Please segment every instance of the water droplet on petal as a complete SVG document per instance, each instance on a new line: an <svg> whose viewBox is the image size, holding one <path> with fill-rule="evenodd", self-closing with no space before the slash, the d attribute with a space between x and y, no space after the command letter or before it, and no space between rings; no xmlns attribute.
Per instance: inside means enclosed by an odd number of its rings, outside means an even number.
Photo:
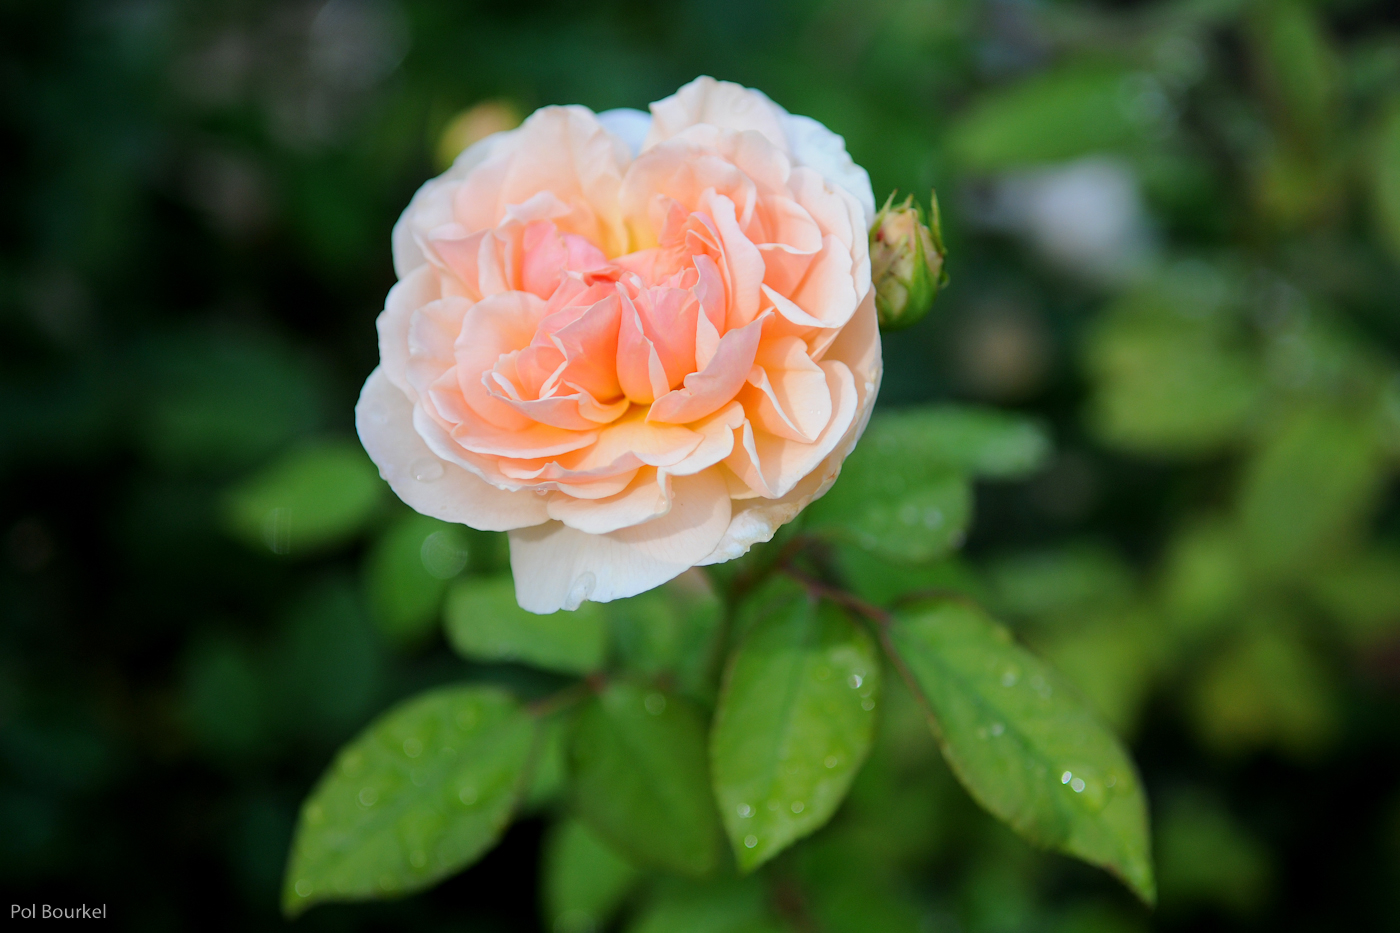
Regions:
<svg viewBox="0 0 1400 933"><path fill-rule="evenodd" d="M748 848L756 848L758 841L756 835L749 834L744 838L744 845Z"/></svg>
<svg viewBox="0 0 1400 933"><path fill-rule="evenodd" d="M411 737L404 740L402 748L405 755L410 758L416 758L423 752L423 744L418 738Z"/></svg>
<svg viewBox="0 0 1400 933"><path fill-rule="evenodd" d="M563 608L570 611L575 610L592 595L596 584L596 576L591 572L585 572L574 580L571 585L566 599Z"/></svg>
<svg viewBox="0 0 1400 933"><path fill-rule="evenodd" d="M660 715L666 709L666 698L660 693L649 693L644 700L644 705L648 713L652 715Z"/></svg>
<svg viewBox="0 0 1400 933"><path fill-rule="evenodd" d="M373 806L377 801L378 797L378 793L376 789L372 787L365 787L358 793L358 799L361 805L368 808Z"/></svg>
<svg viewBox="0 0 1400 933"><path fill-rule="evenodd" d="M410 472L414 479L420 482L432 482L443 477L444 469L442 462L434 458L423 457L413 461L410 466Z"/></svg>
<svg viewBox="0 0 1400 933"><path fill-rule="evenodd" d="M313 885L308 879L300 879L295 884L295 890L298 895L302 897L309 897L313 890Z"/></svg>

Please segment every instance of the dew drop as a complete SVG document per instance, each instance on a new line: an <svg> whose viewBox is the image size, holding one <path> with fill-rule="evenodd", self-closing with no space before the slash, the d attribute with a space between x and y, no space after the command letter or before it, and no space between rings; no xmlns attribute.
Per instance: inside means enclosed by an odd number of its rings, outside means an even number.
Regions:
<svg viewBox="0 0 1400 933"><path fill-rule="evenodd" d="M1086 784L1082 778L1075 777L1070 781L1070 786L1074 792L1081 793L1085 790Z"/></svg>
<svg viewBox="0 0 1400 933"><path fill-rule="evenodd" d="M1066 770L1061 776L1061 784L1067 784L1071 781L1073 777L1072 772Z"/></svg>
<svg viewBox="0 0 1400 933"><path fill-rule="evenodd" d="M469 806L475 804L478 798L478 792L472 785L465 785L459 791L458 797L464 805Z"/></svg>
<svg viewBox="0 0 1400 933"><path fill-rule="evenodd" d="M440 479L444 473L442 462L434 458L425 457L413 461L410 466L410 473L416 481L427 483Z"/></svg>
<svg viewBox="0 0 1400 933"><path fill-rule="evenodd" d="M799 814L805 809L805 804L801 801L794 801L791 805L791 809L794 814Z"/></svg>
<svg viewBox="0 0 1400 933"><path fill-rule="evenodd" d="M648 713L652 715L660 715L665 709L667 704L666 699L661 693L649 693L644 700L644 706Z"/></svg>
<svg viewBox="0 0 1400 933"><path fill-rule="evenodd" d="M585 572L574 580L571 585L566 599L563 608L570 611L575 610L592 595L596 584L596 576L591 572Z"/></svg>
<svg viewBox="0 0 1400 933"><path fill-rule="evenodd" d="M308 879L300 879L295 884L295 890L298 895L302 897L309 897L313 890L313 885Z"/></svg>
<svg viewBox="0 0 1400 933"><path fill-rule="evenodd" d="M740 818L751 818L753 814L753 808L748 803L742 803L737 808L737 813Z"/></svg>
<svg viewBox="0 0 1400 933"><path fill-rule="evenodd" d="M1018 672L1014 669L1008 669L1001 675L1001 684L1005 687L1011 687L1015 685L1019 678Z"/></svg>
<svg viewBox="0 0 1400 933"><path fill-rule="evenodd" d="M870 711L875 708L875 701L871 698L867 698L861 701L861 706L863 710Z"/></svg>
<svg viewBox="0 0 1400 933"><path fill-rule="evenodd" d="M991 724L990 733L993 737L997 737L1003 734L1005 730L1004 724L999 722Z"/></svg>
<svg viewBox="0 0 1400 933"><path fill-rule="evenodd" d="M853 673L846 679L852 689L857 689L863 684L864 680L862 676L857 673Z"/></svg>
<svg viewBox="0 0 1400 933"><path fill-rule="evenodd" d="M750 834L745 837L744 844L748 848L754 848L757 846L758 840L756 835Z"/></svg>
<svg viewBox="0 0 1400 933"><path fill-rule="evenodd" d="M412 865L416 868L422 868L426 866L427 862L427 855L423 850L415 849L410 853L409 860Z"/></svg>
<svg viewBox="0 0 1400 933"><path fill-rule="evenodd" d="M358 793L358 799L361 805L367 808L373 806L377 802L378 796L377 790L372 787L365 787Z"/></svg>
<svg viewBox="0 0 1400 933"><path fill-rule="evenodd" d="M405 755L410 758L416 758L423 752L423 744L418 738L411 737L404 740L402 747Z"/></svg>
<svg viewBox="0 0 1400 933"><path fill-rule="evenodd" d="M1106 787L1112 788L1116 785L1117 779L1115 775L1111 775L1107 777L1105 783Z"/></svg>
<svg viewBox="0 0 1400 933"><path fill-rule="evenodd" d="M834 769L839 764L839 760L837 756L833 755L825 758L824 763L825 767L829 769Z"/></svg>

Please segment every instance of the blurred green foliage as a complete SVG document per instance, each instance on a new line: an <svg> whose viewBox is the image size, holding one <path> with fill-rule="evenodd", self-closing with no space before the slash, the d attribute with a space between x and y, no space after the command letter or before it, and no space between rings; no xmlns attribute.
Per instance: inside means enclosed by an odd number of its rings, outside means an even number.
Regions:
<svg viewBox="0 0 1400 933"><path fill-rule="evenodd" d="M17 900L109 902L118 925L140 929L269 928L276 920L297 808L338 748L400 698L466 680L531 699L558 689L562 677L514 664L441 632L455 595L507 572L504 541L408 514L378 483L352 438L351 405L376 356L373 320L393 279L387 231L417 185L431 175L443 129L479 100L641 107L702 72L745 82L840 131L880 193L939 190L953 280L931 317L886 343L880 418L804 531L827 541L820 569L881 606L909 593L965 593L986 605L1129 741L1151 804L1161 906L1150 914L1104 876L1028 846L979 810L956 783L906 686L888 677L869 758L830 823L771 862L764 879L684 881L629 866L627 828L601 791L573 804L589 827L560 819L567 751L559 727L542 724L522 820L467 874L395 904L317 907L296 922L309 928L772 930L799 919L822 931L1088 931L1395 927L1400 909L1400 500L1400 18L1380 0L1158 0L1130 3L1000 0L855 0L510 6L417 1L15 3L0 11L0 458L7 493L0 516L0 875ZM693 579L606 609L607 658L647 683L589 710L597 725L646 728L653 694L678 718L710 706L720 600ZM884 442L917 458L888 473L908 482L872 507L849 491ZM698 809L680 821L668 858L724 857L720 831ZM1020 409L987 461L941 462L926 451L944 431L970 451L1001 423L990 405ZM413 846L386 846L367 883L419 887ZM639 764L614 746L597 745L601 788ZM762 550L711 575L723 590L774 558ZM930 504L945 523L920 531ZM678 775L675 801L698 796Z"/></svg>

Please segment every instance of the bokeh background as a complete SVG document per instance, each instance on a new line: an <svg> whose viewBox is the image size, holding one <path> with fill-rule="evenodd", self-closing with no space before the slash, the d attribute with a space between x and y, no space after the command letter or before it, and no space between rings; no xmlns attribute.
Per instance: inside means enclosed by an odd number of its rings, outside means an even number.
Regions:
<svg viewBox="0 0 1400 933"><path fill-rule="evenodd" d="M1028 849L943 781L886 801L923 932L1400 929L1400 284L1400 6L1383 0L1166 0L1108 3L990 0L712 0L513 3L6 0L0 7L0 852L5 902L106 903L117 927L147 930L275 928L281 872L297 806L335 748L392 700L473 672L447 649L436 626L449 578L502 567L503 542L415 517L387 493L353 439L352 403L377 357L373 321L393 280L388 231L412 193L470 134L548 103L642 107L702 72L743 82L841 132L878 193L940 191L953 280L928 320L887 340L882 407L947 398L1011 407L1043 419L1057 444L1052 464L1029 482L978 487L976 524L963 555L932 575L975 592L1072 680L1131 743L1151 795L1162 902L1151 914L1097 873ZM536 930L540 820L522 821L484 862L431 892L396 904L318 908L296 922L301 929ZM266 504L291 489L312 519L291 536Z"/></svg>

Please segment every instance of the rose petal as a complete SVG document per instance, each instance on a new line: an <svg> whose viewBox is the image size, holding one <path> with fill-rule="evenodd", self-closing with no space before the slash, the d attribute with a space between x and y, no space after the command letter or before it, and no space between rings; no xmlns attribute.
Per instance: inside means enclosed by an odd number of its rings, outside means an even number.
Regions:
<svg viewBox="0 0 1400 933"><path fill-rule="evenodd" d="M702 371L685 377L683 387L663 395L651 406L647 419L654 423L684 424L710 415L733 399L742 387L751 370L760 344L762 329L767 318L766 314L746 326L728 332L720 339L714 356Z"/></svg>
<svg viewBox="0 0 1400 933"><path fill-rule="evenodd" d="M823 361L820 365L825 374L833 403L833 414L817 440L809 444L799 443L776 436L754 426L752 420L746 421L735 437L739 441L725 463L743 481L767 498L778 498L785 495L834 449L856 416L859 398L851 373L844 363Z"/></svg>
<svg viewBox="0 0 1400 933"><path fill-rule="evenodd" d="M796 337L781 337L765 341L760 348L746 387L739 397L749 417L768 433L805 444L815 442L832 416L833 402L825 371L808 357L805 343Z"/></svg>
<svg viewBox="0 0 1400 933"><path fill-rule="evenodd" d="M601 535L591 535L553 521L527 529L514 530L510 536L511 563L519 605L532 612L543 613L576 608L587 599L603 602L631 596L655 587L681 574L713 551L730 523L730 501L723 481L710 470L695 476L675 478L672 482L672 507L665 515L648 522Z"/></svg>
<svg viewBox="0 0 1400 933"><path fill-rule="evenodd" d="M413 404L388 378L382 366L375 369L365 383L356 408L356 426L363 445L396 495L416 511L442 520L466 524L482 530L504 531L538 524L548 519L545 502L529 491L512 492L496 488L461 467L436 457L413 427Z"/></svg>
<svg viewBox="0 0 1400 933"><path fill-rule="evenodd" d="M409 327L415 310L441 298L438 273L432 266L425 264L415 269L392 287L386 299L385 309L376 320L381 363L387 377L393 384L412 398L417 396L409 382L407 374L409 359Z"/></svg>
<svg viewBox="0 0 1400 933"><path fill-rule="evenodd" d="M658 475L656 468L648 467L638 470L630 484L621 492L605 498L591 500L579 499L562 492L556 492L547 499L547 510L550 518L561 521L569 527L590 534L604 534L643 523L665 514L670 508L670 479L664 474Z"/></svg>
<svg viewBox="0 0 1400 933"><path fill-rule="evenodd" d="M651 104L652 124L642 147L643 152L697 124L709 124L728 130L755 130L780 149L786 152L788 144L784 122L785 112L762 93L731 82L724 82L702 75L681 88L673 95Z"/></svg>

